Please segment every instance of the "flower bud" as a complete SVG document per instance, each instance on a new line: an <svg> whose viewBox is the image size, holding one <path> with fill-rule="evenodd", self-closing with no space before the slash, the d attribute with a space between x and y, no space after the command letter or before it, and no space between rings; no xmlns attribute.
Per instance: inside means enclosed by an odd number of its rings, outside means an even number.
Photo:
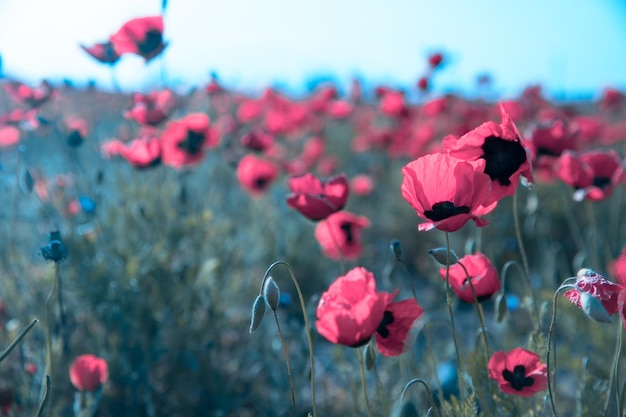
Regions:
<svg viewBox="0 0 626 417"><path fill-rule="evenodd" d="M579 291L581 306L586 315L595 321L601 323L611 323L610 317L608 313L600 301L585 291Z"/></svg>
<svg viewBox="0 0 626 417"><path fill-rule="evenodd" d="M428 252L434 260L443 266L446 266L448 261L448 252L446 248L440 247L441 248L436 248L428 250ZM449 258L450 262L450 266L456 264L458 261L458 257L454 251L451 248Z"/></svg>
<svg viewBox="0 0 626 417"><path fill-rule="evenodd" d="M507 298L504 293L501 293L496 296L495 301L495 305L496 319L498 323L501 323L504 319L508 311L508 307Z"/></svg>
<svg viewBox="0 0 626 417"><path fill-rule="evenodd" d="M250 333L254 332L260 324L263 318L265 311L265 304L266 302L263 296L259 295L255 300L253 305L251 318L251 322L249 332Z"/></svg>
<svg viewBox="0 0 626 417"><path fill-rule="evenodd" d="M391 242L390 247L395 257L398 262L402 262L402 260L403 254L400 242L401 241L395 240Z"/></svg>
<svg viewBox="0 0 626 417"><path fill-rule="evenodd" d="M365 349L365 360L366 370L370 370L374 367L375 363L375 350L372 346L372 343L368 343Z"/></svg>
<svg viewBox="0 0 626 417"><path fill-rule="evenodd" d="M280 298L280 292L278 286L271 276L266 279L263 290L263 296L266 300L267 304L271 309L275 311L278 306Z"/></svg>

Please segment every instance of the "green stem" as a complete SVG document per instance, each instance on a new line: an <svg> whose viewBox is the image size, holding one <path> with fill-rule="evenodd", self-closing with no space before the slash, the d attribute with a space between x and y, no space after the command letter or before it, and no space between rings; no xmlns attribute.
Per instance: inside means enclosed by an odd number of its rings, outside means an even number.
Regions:
<svg viewBox="0 0 626 417"><path fill-rule="evenodd" d="M23 329L13 341L0 355L0 362L2 362L8 355L20 342L25 336L39 320L35 318L27 327Z"/></svg>
<svg viewBox="0 0 626 417"><path fill-rule="evenodd" d="M280 341L283 353L286 363L291 392L291 400L293 408L294 414L297 417L297 412L295 398L295 393L294 386L289 357L287 352L285 343L283 338L281 329L276 312L275 310L272 310L275 321L277 328Z"/></svg>
<svg viewBox="0 0 626 417"><path fill-rule="evenodd" d="M372 417L372 415L368 398L367 392L367 388L364 363L363 356L362 352L360 348L357 348L358 355L362 382L363 393L367 411L368 417Z"/></svg>
<svg viewBox="0 0 626 417"><path fill-rule="evenodd" d="M43 417L45 412L47 408L47 404L49 400L49 397L51 381L50 375L46 375L45 377L45 381L43 397L38 410L36 417Z"/></svg>
<svg viewBox="0 0 626 417"><path fill-rule="evenodd" d="M616 345L611 367L611 372L609 381L609 385L607 391L607 398L605 404L605 408L604 417L608 416L610 401L611 393L615 384L616 390L617 402L618 410L621 410L621 401L619 389L620 384L619 381L619 370L621 353L622 345L622 334L623 324L621 318L618 324L618 332L616 340Z"/></svg>
<svg viewBox="0 0 626 417"><path fill-rule="evenodd" d="M525 278L527 282L532 296L533 302L534 314L535 312L537 326L539 326L540 319L538 309L537 299L530 277L529 265L521 234L521 230L519 216L517 206L518 193L516 192L513 196L513 209L514 223L517 241L523 266Z"/></svg>
<svg viewBox="0 0 626 417"><path fill-rule="evenodd" d="M313 345L309 321L307 316L306 307L301 289L293 271L291 267L287 262L281 261L276 261L269 266L264 276L261 286L261 290L260 294L262 294L265 282L273 268L279 265L282 265L286 267L290 275L292 281L296 289L299 299L305 325L305 328L309 350L311 372L311 376L310 380L311 384L311 393L312 399L313 417L317 417L316 399L315 392L315 368L313 352Z"/></svg>
<svg viewBox="0 0 626 417"><path fill-rule="evenodd" d="M421 379L413 379L406 384L401 395L400 399L400 403L402 403L404 399L406 393L409 387L415 383L419 383L424 387L427 392L429 401L430 401L431 407L435 416L435 417L439 417L439 413L434 401L432 394L427 384Z"/></svg>
<svg viewBox="0 0 626 417"><path fill-rule="evenodd" d="M458 344L451 298L449 277L450 259L450 244L449 233L445 231L447 252L446 271L446 295L448 311L450 316L450 320L452 331L453 341L455 349L458 374L458 379L461 400L465 398L465 387L463 379L463 374L462 361L460 351Z"/></svg>

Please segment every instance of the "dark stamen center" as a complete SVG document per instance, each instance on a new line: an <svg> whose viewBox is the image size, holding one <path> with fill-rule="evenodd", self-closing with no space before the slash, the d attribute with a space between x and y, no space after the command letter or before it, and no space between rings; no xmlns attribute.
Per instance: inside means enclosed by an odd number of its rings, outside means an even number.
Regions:
<svg viewBox="0 0 626 417"><path fill-rule="evenodd" d="M269 183L269 182L268 178L264 177L257 177L255 181L255 187L260 190L263 190Z"/></svg>
<svg viewBox="0 0 626 417"><path fill-rule="evenodd" d="M602 189L610 185L611 184L611 180L610 178L600 177L594 177L593 181L593 185L601 189Z"/></svg>
<svg viewBox="0 0 626 417"><path fill-rule="evenodd" d="M205 139L205 135L191 130L188 130L186 138L182 141L177 144L178 148L184 151L190 155L197 155L201 153Z"/></svg>
<svg viewBox="0 0 626 417"><path fill-rule="evenodd" d="M389 311L385 311L384 314L383 318L376 331L381 337L385 338L389 337L390 333L389 328L388 330L387 325L391 324L394 322L394 318L393 314Z"/></svg>
<svg viewBox="0 0 626 417"><path fill-rule="evenodd" d="M348 222L345 222L341 223L340 228L345 235L347 244L348 243L353 243L354 239L352 227L352 223Z"/></svg>
<svg viewBox="0 0 626 417"><path fill-rule="evenodd" d="M502 186L507 186L511 184L510 178L520 167L526 160L526 152L519 141L506 140L495 136L490 136L486 138L482 147L483 151L481 158L486 159L485 173L489 175L492 181L498 180Z"/></svg>
<svg viewBox="0 0 626 417"><path fill-rule="evenodd" d="M522 391L526 387L531 387L534 383L534 378L525 376L526 371L524 365L517 365L512 372L507 369L504 370L502 374L505 380L509 382L513 388L517 391Z"/></svg>
<svg viewBox="0 0 626 417"><path fill-rule="evenodd" d="M462 206L456 207L452 202L448 201L435 203L432 207L432 210L426 210L424 213L427 218L433 221L440 221L459 214L467 214L470 212L470 208L466 206Z"/></svg>
<svg viewBox="0 0 626 417"><path fill-rule="evenodd" d="M153 29L148 31L144 40L139 42L138 46L139 52L143 55L149 55L158 49L162 45L163 41L162 32Z"/></svg>

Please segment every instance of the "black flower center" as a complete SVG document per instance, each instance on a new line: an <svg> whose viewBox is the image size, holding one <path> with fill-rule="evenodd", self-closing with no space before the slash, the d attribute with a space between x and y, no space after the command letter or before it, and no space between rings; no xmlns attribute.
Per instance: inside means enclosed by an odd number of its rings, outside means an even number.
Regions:
<svg viewBox="0 0 626 417"><path fill-rule="evenodd" d="M348 243L353 243L354 241L354 237L352 227L352 223L348 222L345 222L341 223L340 228L344 234L346 239L347 244Z"/></svg>
<svg viewBox="0 0 626 417"><path fill-rule="evenodd" d="M504 370L502 374L505 380L509 382L513 388L517 391L522 391L526 387L531 387L534 383L534 379L531 377L525 376L526 371L524 365L517 365L512 372L507 369Z"/></svg>
<svg viewBox="0 0 626 417"><path fill-rule="evenodd" d="M266 177L259 177L255 179L255 187L260 190L262 190L266 188L269 183L269 179Z"/></svg>
<svg viewBox="0 0 626 417"><path fill-rule="evenodd" d="M519 141L506 140L495 136L490 136L486 138L482 147L483 152L482 158L486 160L485 173L489 175L492 181L498 180L502 186L507 186L511 184L510 178L520 167L526 160L526 152Z"/></svg>
<svg viewBox="0 0 626 417"><path fill-rule="evenodd" d="M433 221L440 221L451 217L460 214L467 214L470 212L470 208L466 206L462 206L456 207L452 202L448 201L435 203L432 207L432 210L426 210L424 213L427 218Z"/></svg>
<svg viewBox="0 0 626 417"><path fill-rule="evenodd" d="M72 130L68 136L67 138L67 142L70 147L76 147L80 146L83 142L83 138L81 134L76 130Z"/></svg>
<svg viewBox="0 0 626 417"><path fill-rule="evenodd" d="M163 41L163 37L161 32L154 29L147 32L144 40L138 43L138 47L139 51L142 55L149 55L157 50L162 45Z"/></svg>
<svg viewBox="0 0 626 417"><path fill-rule="evenodd" d="M383 318L376 331L381 337L385 338L389 337L390 333L389 329L387 327L388 325L393 323L394 322L394 318L393 313L389 311L385 311L384 314Z"/></svg>
<svg viewBox="0 0 626 417"><path fill-rule="evenodd" d="M548 148L544 147L538 147L537 150L536 157L538 158L544 156L551 156L556 157L560 156L560 153Z"/></svg>
<svg viewBox="0 0 626 417"><path fill-rule="evenodd" d="M610 178L602 177L594 177L593 181L593 185L601 189L605 188L611 184L611 180Z"/></svg>
<svg viewBox="0 0 626 417"><path fill-rule="evenodd" d="M187 130L187 135L184 140L178 143L178 148L184 151L190 155L197 155L202 152L203 146L205 139L205 135L191 130Z"/></svg>

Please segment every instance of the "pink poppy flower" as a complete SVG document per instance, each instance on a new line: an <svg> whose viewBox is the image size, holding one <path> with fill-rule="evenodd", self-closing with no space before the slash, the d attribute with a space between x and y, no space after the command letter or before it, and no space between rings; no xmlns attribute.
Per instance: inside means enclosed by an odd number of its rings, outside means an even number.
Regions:
<svg viewBox="0 0 626 417"><path fill-rule="evenodd" d="M163 40L164 25L162 16L151 16L132 19L124 24L117 32L110 37L110 41L113 45L116 52L120 55L130 53L138 55L144 58L146 62L157 56L164 50L167 45Z"/></svg>
<svg viewBox="0 0 626 417"><path fill-rule="evenodd" d="M522 144L520 134L503 106L500 106L502 123L498 124L490 121L482 124L459 138L452 135L444 138L443 144L446 152L455 157L470 161L481 159L486 161L484 171L492 180L491 199L496 201L505 196L514 194L517 188L520 176L525 177L528 182L534 182L526 150Z"/></svg>
<svg viewBox="0 0 626 417"><path fill-rule="evenodd" d="M70 366L69 373L71 382L78 391L93 391L100 387L108 378L108 363L103 359L90 354L78 356Z"/></svg>
<svg viewBox="0 0 626 417"><path fill-rule="evenodd" d="M287 197L287 204L292 208L296 209L303 215L311 220L316 221L324 219L343 208L347 201L349 193L349 186L346 178L343 174L323 180L321 180L310 173L290 178L288 184L291 192Z"/></svg>
<svg viewBox="0 0 626 417"><path fill-rule="evenodd" d="M344 276L337 278L323 294L318 305L316 314L317 318L316 327L319 333L331 342L351 347L359 347L365 345L374 335L379 352L386 356L398 356L404 351L405 341L414 321L423 314L423 309L414 299L392 302L398 291L391 293L377 291L374 275L363 267L355 267Z"/></svg>
<svg viewBox="0 0 626 417"><path fill-rule="evenodd" d="M120 56L115 50L113 43L111 41L107 41L102 43L97 43L89 47L84 45L80 45L81 48L93 58L99 62L105 64L112 65L116 64L120 60Z"/></svg>
<svg viewBox="0 0 626 417"><path fill-rule="evenodd" d="M171 90L165 89L160 91L156 91L146 94L134 93L132 97L132 107L124 113L124 117L131 119L142 125L156 126L165 120L175 105L175 97Z"/></svg>
<svg viewBox="0 0 626 417"><path fill-rule="evenodd" d="M515 348L507 353L503 351L494 352L488 363L489 376L498 383L500 389L507 394L529 397L541 391L547 389L547 368L546 364L540 362L540 357L535 353L522 348Z"/></svg>
<svg viewBox="0 0 626 417"><path fill-rule="evenodd" d="M0 125L0 148L5 149L10 148L15 146L19 143L20 139L20 131L16 127L7 125Z"/></svg>
<svg viewBox="0 0 626 417"><path fill-rule="evenodd" d="M257 197L261 196L277 178L280 172L277 166L270 161L263 159L251 154L242 157L237 166L237 177L242 187L248 191L252 196Z"/></svg>
<svg viewBox="0 0 626 417"><path fill-rule="evenodd" d="M192 113L182 119L174 121L168 123L161 137L161 152L162 162L167 165L177 168L199 164L203 159L205 149L216 147L219 143L219 136L210 124L208 116L201 113Z"/></svg>
<svg viewBox="0 0 626 417"><path fill-rule="evenodd" d="M459 229L470 219L474 221L478 227L482 227L488 224L487 220L478 217L492 211L496 206L497 202L491 202L485 206L489 196L491 180L483 171L485 162L480 160L472 163L451 156L447 154L430 154L419 158L405 166L402 171L403 176L402 195L416 211L418 215L428 221L417 226L421 232L435 228L449 232L453 232Z"/></svg>
<svg viewBox="0 0 626 417"><path fill-rule="evenodd" d="M482 253L467 255L460 259L459 262L449 267L449 279L450 285L458 297L463 301L467 303L474 304L474 299L473 292L464 269L460 264L461 262L466 268L475 292L478 302L481 302L491 298L500 288L500 281L497 269L493 265L487 256ZM446 274L446 268L442 267L439 271L440 276L445 280Z"/></svg>
<svg viewBox="0 0 626 417"><path fill-rule="evenodd" d="M361 238L361 230L370 225L370 221L365 216L359 216L343 211L339 211L327 217L324 221L317 224L315 230L315 236L325 256L334 260L342 259L354 260L359 258L363 249Z"/></svg>

